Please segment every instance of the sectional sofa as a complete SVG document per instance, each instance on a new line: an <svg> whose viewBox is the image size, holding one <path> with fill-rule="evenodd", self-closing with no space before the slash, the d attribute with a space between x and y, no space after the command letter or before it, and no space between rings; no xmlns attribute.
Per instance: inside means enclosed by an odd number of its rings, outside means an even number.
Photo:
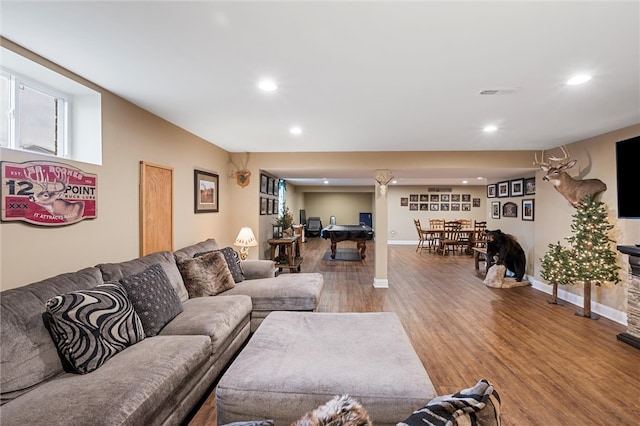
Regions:
<svg viewBox="0 0 640 426"><path fill-rule="evenodd" d="M228 256L232 251L218 246L215 240L210 239L173 252L161 252L119 263L107 263L60 275L1 293L0 349L1 383L0 423L4 426L57 424L128 425L180 425L269 313L276 310L315 311L323 284L322 275L314 273L276 275L274 262L263 260L236 261ZM226 268L218 268L225 277L216 279L223 284L215 295L209 295L192 282L207 285L197 273L208 273L208 264L220 264L221 252L225 255ZM240 278L231 273L233 263L240 274Z"/></svg>

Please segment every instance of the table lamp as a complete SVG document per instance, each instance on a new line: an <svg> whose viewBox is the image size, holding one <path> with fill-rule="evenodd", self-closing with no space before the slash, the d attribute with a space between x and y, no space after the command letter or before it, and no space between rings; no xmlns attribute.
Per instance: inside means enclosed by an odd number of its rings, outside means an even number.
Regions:
<svg viewBox="0 0 640 426"><path fill-rule="evenodd" d="M243 261L248 257L249 247L257 246L258 244L254 235L251 228L247 227L242 227L236 239L234 245L241 247L240 252L240 257Z"/></svg>

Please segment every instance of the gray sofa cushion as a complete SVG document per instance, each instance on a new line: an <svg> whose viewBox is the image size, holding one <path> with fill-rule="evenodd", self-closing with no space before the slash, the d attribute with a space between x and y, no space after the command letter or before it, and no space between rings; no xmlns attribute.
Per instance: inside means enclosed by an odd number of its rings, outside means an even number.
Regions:
<svg viewBox="0 0 640 426"><path fill-rule="evenodd" d="M43 321L46 301L57 295L77 290L92 288L103 283L100 271L96 268L86 268L76 272L63 274L23 287L3 291L0 300L0 309L2 313L0 324L0 363L2 370L0 377L0 386L3 402L16 397L25 392L31 387L64 371L55 345Z"/></svg>
<svg viewBox="0 0 640 426"><path fill-rule="evenodd" d="M238 253L232 247L226 247L219 250L224 256L228 267L233 277L235 283L243 282L245 278L243 271L241 267L240 260Z"/></svg>
<svg viewBox="0 0 640 426"><path fill-rule="evenodd" d="M61 355L69 364L73 371L83 374L88 373L100 367L110 358L127 347L144 339L145 335L141 322L123 288L114 284L106 284L89 289L75 291L54 297L47 302L47 314L52 337Z"/></svg>
<svg viewBox="0 0 640 426"><path fill-rule="evenodd" d="M160 264L163 268L171 284L174 288L180 299L183 302L189 298L188 293L185 287L180 273L177 268L175 258L171 252L165 251L150 254L146 256L128 261L117 263L110 263L100 264L95 266L101 270L104 281L120 281L121 278L139 273L151 266L155 264Z"/></svg>
<svg viewBox="0 0 640 426"><path fill-rule="evenodd" d="M179 262L191 258L193 258L196 254L208 252L221 249L215 239L207 239L207 240L185 247L174 252L175 259Z"/></svg>
<svg viewBox="0 0 640 426"><path fill-rule="evenodd" d="M210 362L209 339L205 336L156 336L145 340L122 351L108 361L100 368L87 375L66 373L37 387L30 392L2 406L0 413L0 424L7 426L43 425L50 424L83 425L155 425L164 424L164 419L155 418L165 405L176 405L175 396L182 389L192 383L194 373Z"/></svg>
<svg viewBox="0 0 640 426"><path fill-rule="evenodd" d="M199 335L208 336L211 341L211 352L214 356L223 352L248 323L251 311L251 299L247 296L218 296L214 297L205 297L190 299L183 303L183 312L175 318L161 331L160 335Z"/></svg>
<svg viewBox="0 0 640 426"><path fill-rule="evenodd" d="M156 336L164 326L183 310L181 302L164 271L160 265L156 264L149 267L143 271L136 274L121 278L120 281L126 290L129 297L136 311L140 317L146 336Z"/></svg>
<svg viewBox="0 0 640 426"><path fill-rule="evenodd" d="M247 295L251 297L254 311L275 311L279 310L296 311L312 311L316 309L323 285L323 276L318 273L300 273L298 274L284 274L274 278L247 280L237 284L233 289L228 290L220 295Z"/></svg>
<svg viewBox="0 0 640 426"><path fill-rule="evenodd" d="M177 263L178 268L182 276L190 298L212 296L234 287L235 282L222 252L218 251L212 251L199 256L182 260Z"/></svg>

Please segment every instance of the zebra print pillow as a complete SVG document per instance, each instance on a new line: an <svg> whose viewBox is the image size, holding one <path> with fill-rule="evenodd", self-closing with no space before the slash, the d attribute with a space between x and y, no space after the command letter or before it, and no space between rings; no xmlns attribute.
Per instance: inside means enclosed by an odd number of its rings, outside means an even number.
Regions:
<svg viewBox="0 0 640 426"><path fill-rule="evenodd" d="M50 332L60 354L74 371L81 374L89 373L102 365L110 358L127 347L144 339L145 335L142 324L131 303L124 288L115 284L104 284L91 289L76 291L54 297L47 302L46 307Z"/></svg>

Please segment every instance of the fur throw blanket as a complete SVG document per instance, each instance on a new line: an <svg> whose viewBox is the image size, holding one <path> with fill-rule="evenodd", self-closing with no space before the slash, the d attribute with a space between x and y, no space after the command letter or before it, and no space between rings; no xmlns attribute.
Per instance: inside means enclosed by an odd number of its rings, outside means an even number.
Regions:
<svg viewBox="0 0 640 426"><path fill-rule="evenodd" d="M372 426L372 423L365 408L358 402L348 395L336 396L331 400L312 411L308 412L305 416L292 424L292 426Z"/></svg>
<svg viewBox="0 0 640 426"><path fill-rule="evenodd" d="M501 264L493 264L488 270L486 274L485 278L483 282L486 286L496 288L510 288L517 287L526 286L530 285L529 281L525 280L519 282L514 278L509 278L505 277L506 270L506 266Z"/></svg>

